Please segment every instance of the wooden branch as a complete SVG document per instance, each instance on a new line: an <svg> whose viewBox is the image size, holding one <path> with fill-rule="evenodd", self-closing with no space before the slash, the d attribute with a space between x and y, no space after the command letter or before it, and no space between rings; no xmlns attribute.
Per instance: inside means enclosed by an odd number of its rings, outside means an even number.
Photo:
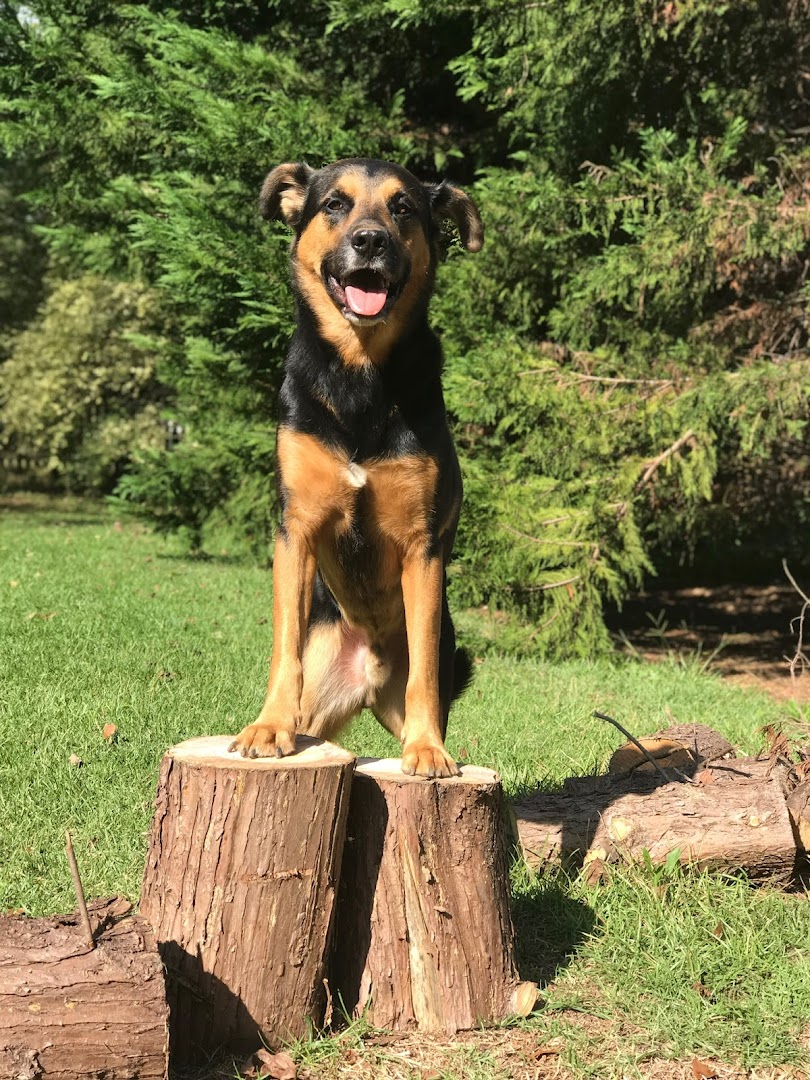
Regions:
<svg viewBox="0 0 810 1080"><path fill-rule="evenodd" d="M622 725L615 719L605 714L598 711L593 711L593 716L611 724L619 730L640 752L667 783L670 778L663 770L659 764L643 744ZM675 771L683 782L693 783L694 781L680 770L675 769Z"/></svg>
<svg viewBox="0 0 810 1080"><path fill-rule="evenodd" d="M529 585L521 588L520 591L532 592L535 591L547 591L567 586L581 580L581 575L577 574L565 579L559 581L536 585Z"/></svg>
<svg viewBox="0 0 810 1080"><path fill-rule="evenodd" d="M547 374L559 377L563 376L574 379L580 382L589 382L603 384L611 386L651 386L663 389L675 384L675 380L671 378L662 379L600 376L557 368L534 368L522 370L516 373L518 377ZM693 381L691 377L684 377L679 383L687 384Z"/></svg>
<svg viewBox="0 0 810 1080"><path fill-rule="evenodd" d="M635 487L636 493L643 489L647 484L660 466L671 457L678 453L683 446L695 437L695 433L690 428L673 443L653 460L649 462L645 470Z"/></svg>
<svg viewBox="0 0 810 1080"><path fill-rule="evenodd" d="M554 538L550 539L545 539L533 536L522 531L508 524L502 523L502 528L506 531L520 538L539 545L554 546L585 547L594 547L593 541L575 541L558 539Z"/></svg>
<svg viewBox="0 0 810 1080"><path fill-rule="evenodd" d="M810 667L810 660L804 651L804 622L806 614L810 607L810 599L797 583L788 566L787 561L783 558L782 563L783 569L791 584L804 602L799 616L791 622L791 626L798 621L798 640L795 653L789 664L791 678L795 684L797 667L802 673Z"/></svg>
<svg viewBox="0 0 810 1080"><path fill-rule="evenodd" d="M70 833L67 829L65 833L66 841L66 852L77 901L78 909L84 931L86 943L91 950L95 947L94 935L90 920L83 888Z"/></svg>

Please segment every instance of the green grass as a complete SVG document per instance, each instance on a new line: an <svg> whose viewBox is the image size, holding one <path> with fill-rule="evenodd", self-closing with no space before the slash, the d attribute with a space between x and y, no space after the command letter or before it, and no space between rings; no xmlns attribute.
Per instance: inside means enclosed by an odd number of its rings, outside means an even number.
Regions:
<svg viewBox="0 0 810 1080"><path fill-rule="evenodd" d="M192 560L139 525L117 525L107 512L92 505L4 508L0 503L0 906L38 914L70 910L74 903L63 851L64 829L71 828L88 895L137 894L159 760L166 747L194 735L238 730L260 707L271 644L269 573L223 555L208 561ZM810 909L804 896L750 889L742 882L697 875L627 870L594 888L556 873L540 876L515 869L515 916L524 975L547 982L544 1009L512 1033L513 1040L561 1038L563 1062L574 1076L641 1076L648 1058L713 1058L747 1068L784 1064L806 1065L801 1036L810 1016ZM477 667L475 683L453 712L448 743L453 753L499 770L510 793L537 783L555 785L568 775L601 768L621 737L591 714L596 707L618 718L637 734L666 724L668 708L678 720L710 723L748 750L759 747L758 727L779 719L779 705L701 673L700 664L576 663L553 665L487 657ZM442 1077L517 1076L490 1049L458 1046L436 1073ZM345 744L359 754L393 756L398 747L372 719L363 718L347 733ZM327 1040L296 1048L298 1058L320 1076L336 1070L347 1043ZM118 726L117 741L105 743L101 730L108 721Z"/></svg>

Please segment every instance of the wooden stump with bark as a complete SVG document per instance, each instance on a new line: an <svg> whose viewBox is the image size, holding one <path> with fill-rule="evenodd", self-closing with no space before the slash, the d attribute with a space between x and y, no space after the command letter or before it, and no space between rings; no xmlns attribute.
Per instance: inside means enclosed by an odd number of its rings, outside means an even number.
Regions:
<svg viewBox="0 0 810 1080"><path fill-rule="evenodd" d="M515 964L513 928L510 913L508 850L501 783L491 770L465 765L459 778L428 780L403 775L399 760L377 760L358 763L353 781L337 916L336 944L330 989L350 1014L358 1015L367 1009L371 1022L380 1027L450 1033L531 1011L537 995L534 983L521 983Z"/></svg>
<svg viewBox="0 0 810 1080"><path fill-rule="evenodd" d="M153 1080L167 1077L168 1053L168 1017L163 968L150 928L127 901L118 898L89 905L96 940L95 949L88 946L78 915L35 919L18 916L0 916L0 1080L37 1080L50 1077L60 1080L81 1080L102 1076L110 1080Z"/></svg>
<svg viewBox="0 0 810 1080"><path fill-rule="evenodd" d="M141 911L154 928L166 969L172 1020L172 1065L191 1063L217 1047L248 1053L267 1041L301 1036L323 1021L325 967L330 941L354 757L330 743L299 737L295 754L285 758L246 759L228 752L230 736L195 738L170 749L163 759L142 889Z"/></svg>

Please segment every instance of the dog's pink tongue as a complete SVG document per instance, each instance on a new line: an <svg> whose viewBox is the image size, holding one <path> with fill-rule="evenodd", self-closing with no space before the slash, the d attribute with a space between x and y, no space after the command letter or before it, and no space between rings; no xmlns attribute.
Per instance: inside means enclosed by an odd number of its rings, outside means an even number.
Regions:
<svg viewBox="0 0 810 1080"><path fill-rule="evenodd" d="M351 285L345 285L345 292L346 300L351 311L358 315L365 316L376 316L383 308L387 298L387 289L367 290Z"/></svg>

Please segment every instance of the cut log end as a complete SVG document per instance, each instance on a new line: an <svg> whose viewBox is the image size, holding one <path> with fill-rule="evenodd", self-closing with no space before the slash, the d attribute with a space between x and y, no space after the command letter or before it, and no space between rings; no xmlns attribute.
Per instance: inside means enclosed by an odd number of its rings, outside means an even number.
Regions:
<svg viewBox="0 0 810 1080"><path fill-rule="evenodd" d="M431 779L420 776L411 776L402 772L401 759L397 758L380 759L370 758L359 758L356 767L356 774L394 783L423 785L430 783L457 785L463 784L486 785L500 784L500 778L497 772L487 768L471 765L460 765L460 775L453 777Z"/></svg>
<svg viewBox="0 0 810 1080"><path fill-rule="evenodd" d="M509 1003L509 1015L527 1018L534 1010L539 994L539 989L536 983L529 981L522 981L514 988Z"/></svg>
<svg viewBox="0 0 810 1080"><path fill-rule="evenodd" d="M206 768L265 769L287 769L322 767L351 764L355 759L352 754L329 742L302 735L296 736L295 753L284 757L242 757L239 753L228 750L234 740L232 735L216 735L192 738L167 750L168 757L184 764Z"/></svg>

